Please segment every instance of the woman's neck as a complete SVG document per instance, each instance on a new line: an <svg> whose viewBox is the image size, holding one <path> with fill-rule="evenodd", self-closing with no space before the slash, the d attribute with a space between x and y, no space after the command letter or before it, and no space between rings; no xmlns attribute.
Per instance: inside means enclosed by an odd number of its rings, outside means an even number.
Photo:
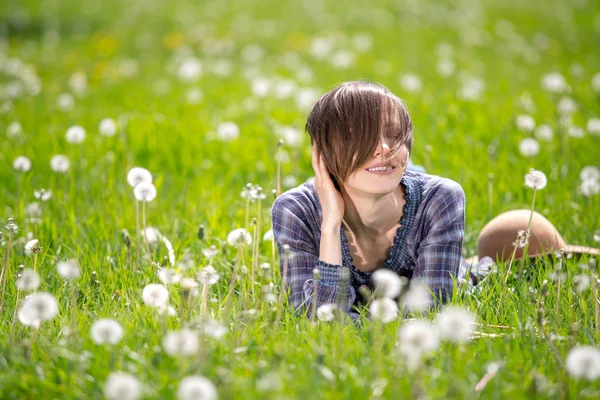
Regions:
<svg viewBox="0 0 600 400"><path fill-rule="evenodd" d="M343 195L345 206L344 221L356 238L373 238L390 231L393 227L397 225L403 213L403 207L406 202L406 195L404 186L401 183L393 192L382 195L375 195L362 192L343 191Z"/></svg>

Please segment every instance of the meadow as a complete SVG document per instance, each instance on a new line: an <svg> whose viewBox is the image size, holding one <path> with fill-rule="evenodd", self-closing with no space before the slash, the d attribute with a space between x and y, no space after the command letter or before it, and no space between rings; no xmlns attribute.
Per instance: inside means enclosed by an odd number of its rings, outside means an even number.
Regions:
<svg viewBox="0 0 600 400"><path fill-rule="evenodd" d="M413 162L430 172L460 182L467 196L464 257L475 255L478 232L491 217L513 208L531 208L534 191L523 182L531 167L546 174L547 184L536 192L535 209L553 222L568 243L600 247L600 3L588 0L347 1L276 2L271 0L186 2L149 0L89 2L24 0L0 3L0 248L2 299L0 315L0 397L4 399L330 398L600 398L600 317L598 295L598 264L593 258L554 254L534 262L496 263L495 271L474 287L458 282L449 313L409 314L383 320L364 308L357 324L324 309L316 319L294 314L282 289L279 256L270 232L270 208L276 195L313 177L310 146L304 126L311 104L337 83L361 78L382 83L404 100L414 122Z"/></svg>

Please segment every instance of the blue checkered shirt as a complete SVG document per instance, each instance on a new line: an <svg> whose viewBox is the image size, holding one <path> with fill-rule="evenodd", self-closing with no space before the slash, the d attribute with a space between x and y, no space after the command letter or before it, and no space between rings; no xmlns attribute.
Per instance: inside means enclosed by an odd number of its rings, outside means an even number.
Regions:
<svg viewBox="0 0 600 400"><path fill-rule="evenodd" d="M406 190L406 204L388 257L382 266L410 279L419 278L432 291L438 303L444 303L451 298L454 285L453 279L457 274L461 260L465 218L465 196L460 184L445 178L406 170L401 182ZM340 303L351 317L357 318L356 307L361 303L357 298L358 288L364 284L372 288L371 273L363 272L354 267L343 225L340 230L343 265L335 265L319 260L321 232L322 212L314 182L307 182L280 195L275 201L272 207L273 232L278 245L281 271L283 275L283 244L291 246L286 280L290 291L290 300L296 310L310 314L314 288L313 270L318 267L321 277L317 285L316 301L318 306L330 303ZM340 279L341 268L348 268L350 273L349 285Z"/></svg>

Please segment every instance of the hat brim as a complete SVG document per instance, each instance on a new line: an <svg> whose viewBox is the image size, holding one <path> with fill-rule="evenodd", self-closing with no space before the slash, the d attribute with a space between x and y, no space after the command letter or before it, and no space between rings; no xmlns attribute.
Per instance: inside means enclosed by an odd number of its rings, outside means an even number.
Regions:
<svg viewBox="0 0 600 400"><path fill-rule="evenodd" d="M600 256L600 249L586 246L574 245L567 245L564 249L566 252L581 255ZM545 252L541 252L537 254L531 254L526 257L530 259L543 256L552 254L555 250L549 250ZM479 262L479 256L475 255L466 259L467 263L471 266ZM516 261L524 257L515 257Z"/></svg>

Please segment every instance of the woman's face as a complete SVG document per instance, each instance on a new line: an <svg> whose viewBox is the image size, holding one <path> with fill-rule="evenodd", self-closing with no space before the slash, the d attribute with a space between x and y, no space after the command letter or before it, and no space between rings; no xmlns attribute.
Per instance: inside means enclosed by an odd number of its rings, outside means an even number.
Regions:
<svg viewBox="0 0 600 400"><path fill-rule="evenodd" d="M403 145L399 153L395 158L389 159L390 151L393 141L392 137L382 134L378 145L370 160L365 163L360 169L351 174L344 183L346 191L353 192L360 192L370 194L385 194L393 192L399 185L408 164L409 153L406 145Z"/></svg>

